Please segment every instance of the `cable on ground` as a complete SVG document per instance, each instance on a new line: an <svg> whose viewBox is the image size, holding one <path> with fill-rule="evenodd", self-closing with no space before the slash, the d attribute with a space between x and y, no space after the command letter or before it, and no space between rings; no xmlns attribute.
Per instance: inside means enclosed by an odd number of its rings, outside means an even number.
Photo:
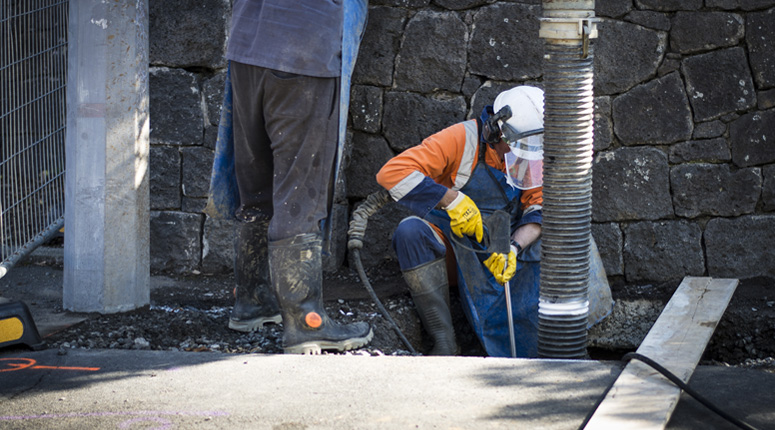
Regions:
<svg viewBox="0 0 775 430"><path fill-rule="evenodd" d="M648 357L635 352L631 352L624 355L622 359L624 365L631 360L635 359L640 361L656 370L681 389L704 406L734 425L741 429L748 430L757 430L756 428L745 422L727 413L704 397L679 378L664 367ZM613 381L598 400L593 408L579 427L580 430L584 429L599 406L605 398L615 382Z"/></svg>

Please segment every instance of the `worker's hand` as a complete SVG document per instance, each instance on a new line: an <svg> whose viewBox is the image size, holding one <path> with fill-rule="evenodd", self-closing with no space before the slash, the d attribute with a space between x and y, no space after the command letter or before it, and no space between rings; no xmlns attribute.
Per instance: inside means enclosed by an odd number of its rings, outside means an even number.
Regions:
<svg viewBox="0 0 775 430"><path fill-rule="evenodd" d="M492 253L484 262L484 264L493 275L495 279L499 284L504 285L515 275L517 264L516 258L517 256L517 249L512 244L509 254L505 255L501 253Z"/></svg>
<svg viewBox="0 0 775 430"><path fill-rule="evenodd" d="M483 237L483 227L482 218L479 210L475 203L467 196L460 191L451 204L444 208L447 212L451 221L450 226L453 233L460 237L464 234L470 236L475 236L477 242L481 242Z"/></svg>

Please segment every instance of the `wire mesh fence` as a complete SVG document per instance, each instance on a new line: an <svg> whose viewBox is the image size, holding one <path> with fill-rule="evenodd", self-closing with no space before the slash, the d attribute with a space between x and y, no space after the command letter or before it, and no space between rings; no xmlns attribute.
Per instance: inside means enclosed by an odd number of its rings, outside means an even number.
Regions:
<svg viewBox="0 0 775 430"><path fill-rule="evenodd" d="M59 230L64 222L65 146L68 0L0 0L0 278L12 266Z"/></svg>

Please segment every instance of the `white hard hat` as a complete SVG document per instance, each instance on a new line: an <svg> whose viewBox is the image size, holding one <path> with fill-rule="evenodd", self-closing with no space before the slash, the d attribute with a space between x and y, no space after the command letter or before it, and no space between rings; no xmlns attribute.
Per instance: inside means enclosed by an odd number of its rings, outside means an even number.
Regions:
<svg viewBox="0 0 775 430"><path fill-rule="evenodd" d="M493 109L496 113L505 107L509 107L511 114L506 121L499 120L498 125L501 131L501 138L509 144L511 151L505 155L506 169L508 173L508 181L518 189L526 190L542 186L544 91L538 88L527 86L519 86L500 93L494 102Z"/></svg>
<svg viewBox="0 0 775 430"><path fill-rule="evenodd" d="M543 128L544 104L544 92L540 88L529 86L518 86L501 93L497 96L493 104L493 111L497 113L505 106L509 106L511 110L512 116L504 123L515 132L520 134ZM505 128L502 120L499 125L503 133Z"/></svg>

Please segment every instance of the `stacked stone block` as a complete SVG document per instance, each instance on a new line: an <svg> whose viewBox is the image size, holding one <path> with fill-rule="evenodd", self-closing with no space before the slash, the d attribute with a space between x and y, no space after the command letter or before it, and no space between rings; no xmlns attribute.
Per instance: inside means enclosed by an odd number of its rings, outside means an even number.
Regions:
<svg viewBox="0 0 775 430"><path fill-rule="evenodd" d="M224 57L231 11L230 0L152 0L149 4L151 131L150 173L151 195L151 269L156 272L187 273L215 273L230 270L233 256L230 222L217 222L206 217L202 212L206 203L224 85L226 61Z"/></svg>
<svg viewBox="0 0 775 430"><path fill-rule="evenodd" d="M595 13L602 19L595 45L595 149L592 227L610 279L631 283L674 281L688 275L745 278L775 275L775 260L772 255L775 232L775 0L597 0ZM542 86L543 42L538 37L541 1L445 0L370 0L369 19L353 79L344 186L340 188L353 208L378 187L373 176L390 156L420 143L424 137L457 122L478 116L500 91L521 84ZM152 236L152 265L155 270L214 273L231 268L230 223L214 222L203 215L225 69L224 53L230 12L230 0L151 0ZM367 267L393 258L389 245L392 229L408 212L398 205L391 205L371 220L362 259Z"/></svg>

